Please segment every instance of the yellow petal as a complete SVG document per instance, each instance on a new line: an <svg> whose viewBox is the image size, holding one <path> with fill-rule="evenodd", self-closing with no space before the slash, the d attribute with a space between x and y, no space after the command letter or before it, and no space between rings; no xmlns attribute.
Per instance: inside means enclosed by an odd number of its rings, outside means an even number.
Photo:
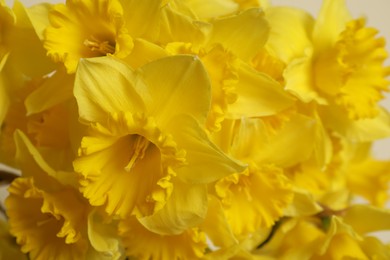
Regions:
<svg viewBox="0 0 390 260"><path fill-rule="evenodd" d="M181 167L177 171L177 176L187 182L192 183L209 183L219 179L230 174L240 172L245 169L245 165L242 163L231 158L224 153L214 144L210 141L205 132L194 119L188 116L183 115L173 118L169 127L170 131L169 132L174 134L178 147L185 149L186 153L186 161L189 165Z"/></svg>
<svg viewBox="0 0 390 260"><path fill-rule="evenodd" d="M125 25L128 30L130 34L133 38L142 38L153 41L158 37L160 17L161 17L161 10L162 0L146 0L142 1L132 0L120 0L121 3L124 10L123 14L124 20Z"/></svg>
<svg viewBox="0 0 390 260"><path fill-rule="evenodd" d="M316 126L316 121L312 118L297 114L279 130L276 134L272 135L267 134L264 130L257 135L255 144L259 152L255 153L255 161L258 162L275 164L279 166L286 167L292 166L300 162L307 160L312 154L314 150L314 146ZM292 147L299 142L300 145L300 150L290 149L286 149L286 147ZM262 128L261 123L256 123Z"/></svg>
<svg viewBox="0 0 390 260"><path fill-rule="evenodd" d="M303 10L285 7L271 7L266 10L266 19L270 25L270 31L269 38L266 45L275 55L287 64L291 62L293 59L302 57L305 53L305 49L309 48L312 45L311 40L311 34L314 23L314 20L311 15Z"/></svg>
<svg viewBox="0 0 390 260"><path fill-rule="evenodd" d="M345 223L351 225L355 231L362 235L367 233L372 232L384 230L390 230L390 220L389 222L390 215L390 211L387 209L382 209L375 207L367 205L353 205L345 210L344 214L343 219Z"/></svg>
<svg viewBox="0 0 390 260"><path fill-rule="evenodd" d="M107 114L122 111L130 111L134 113L145 111L144 104L139 93L146 93L141 88L140 84L136 84L135 74L124 62L112 57L98 57L100 58L86 59L81 60L77 71L74 88L74 92L79 108L79 115L82 120L92 122L106 122ZM110 74L110 77L105 76Z"/></svg>
<svg viewBox="0 0 390 260"><path fill-rule="evenodd" d="M119 225L119 233L123 238L123 242L128 258L145 259L159 259L163 260L182 259L201 259L207 247L205 234L197 228L189 229L180 234L174 235L162 235L154 233L148 230L139 223L137 219L133 218L128 218L128 219L121 221Z"/></svg>
<svg viewBox="0 0 390 260"><path fill-rule="evenodd" d="M316 51L320 52L329 47L335 43L340 33L344 28L347 21L351 20L351 16L347 7L345 0L324 0L320 12L316 21L315 26L313 32L313 39L316 46Z"/></svg>
<svg viewBox="0 0 390 260"><path fill-rule="evenodd" d="M219 199L213 195L209 195L208 202L208 207L207 214L205 218L204 222L202 222L201 227L210 239L214 245L218 247L225 248L238 244L238 242L233 233L229 224L227 220L221 203Z"/></svg>
<svg viewBox="0 0 390 260"><path fill-rule="evenodd" d="M325 109L321 109L321 116L323 120L325 126L330 128L334 130L351 141L364 142L372 141L388 137L390 136L390 116L388 112L384 109L380 109L379 113L376 117L372 118L354 120L349 117L345 110L332 104Z"/></svg>
<svg viewBox="0 0 390 260"><path fill-rule="evenodd" d="M46 188L49 190L55 190L60 189L60 183L70 185L75 187L77 182L74 175L72 173L60 172L55 171L52 167L50 167L41 155L25 135L21 131L17 130L14 134L15 141L17 149L16 158L18 162L19 166L22 171L22 176L27 177L34 177L35 181L35 185L39 188Z"/></svg>
<svg viewBox="0 0 390 260"><path fill-rule="evenodd" d="M312 62L311 58L309 54L294 60L287 66L283 74L286 81L285 89L297 97L303 102L308 103L314 100L315 101L320 104L327 104L326 99L320 96L315 89L313 84L312 69Z"/></svg>
<svg viewBox="0 0 390 260"><path fill-rule="evenodd" d="M88 220L88 237L92 247L98 252L94 259L111 259L115 260L120 259L121 255L120 251L122 250L120 243L120 239L117 233L116 223L104 223L103 218L99 214L98 210L94 210L89 213Z"/></svg>
<svg viewBox="0 0 390 260"><path fill-rule="evenodd" d="M293 188L293 200L290 205L289 204L283 213L287 216L311 216L316 214L323 210L322 209L315 200L311 193L306 190L297 188Z"/></svg>
<svg viewBox="0 0 390 260"><path fill-rule="evenodd" d="M173 191L171 196L164 207L153 215L141 218L139 218L139 222L146 228L152 232L162 235L174 235L180 234L186 230L198 226L203 221L206 216L207 210L207 186L204 184L189 184L176 179L173 180L174 186Z"/></svg>
<svg viewBox="0 0 390 260"><path fill-rule="evenodd" d="M58 70L53 76L52 76L44 81L44 83L35 90L27 97L25 101L25 105L27 110L27 115L29 115L41 112L70 99L73 93L74 75L67 75L64 71Z"/></svg>
<svg viewBox="0 0 390 260"><path fill-rule="evenodd" d="M196 46L200 46L204 44L208 38L211 30L211 25L207 23L194 20L190 17L183 14L176 10L168 4L161 7L161 16L160 21L159 36L157 41L163 43L161 44L166 44L170 42L189 42Z"/></svg>
<svg viewBox="0 0 390 260"><path fill-rule="evenodd" d="M230 14L238 10L238 4L234 2L236 1L230 0L220 0L212 1L192 0L187 0L182 2L186 5L193 11L195 15L201 19L209 19Z"/></svg>
<svg viewBox="0 0 390 260"><path fill-rule="evenodd" d="M285 92L280 84L264 73L258 72L241 62L241 66L238 72L239 80L236 89L237 100L228 106L228 116L232 118L241 118L242 116L249 117L257 117L273 115L293 105L294 99L289 94Z"/></svg>
<svg viewBox="0 0 390 260"><path fill-rule="evenodd" d="M26 9L25 10L32 24L37 35L41 41L44 39L44 31L49 24L50 24L49 19L49 12L52 7L52 5L48 3L44 3L40 4L36 4Z"/></svg>
<svg viewBox="0 0 390 260"><path fill-rule="evenodd" d="M210 45L218 43L223 45L226 48L231 51L237 56L245 61L249 60L255 56L257 52L261 49L267 40L269 29L268 24L264 18L264 14L260 9L254 8L246 11L240 14L225 18L218 19L213 22L213 29L212 36L208 44ZM245 39L245 48L243 48L242 43L243 39ZM249 25L251 26L244 26Z"/></svg>
<svg viewBox="0 0 390 260"><path fill-rule="evenodd" d="M138 38L134 40L134 45L132 53L127 57L124 60L134 69L136 69L148 63L161 58L168 56L168 53L162 48L161 47L150 42L142 39Z"/></svg>
<svg viewBox="0 0 390 260"><path fill-rule="evenodd" d="M13 9L17 18L16 26L10 38L10 44L13 50L9 61L15 65L20 71L33 78L36 77L40 77L49 73L55 69L54 63L47 57L46 52L38 35L33 26L32 17L30 19L28 12L22 4L17 0L14 5ZM26 44L28 41L28 48ZM34 62L39 61L41 62Z"/></svg>
<svg viewBox="0 0 390 260"><path fill-rule="evenodd" d="M143 79L147 85L151 100L149 104L148 110L156 119L161 128L173 117L178 114L187 114L193 116L202 126L205 122L210 105L211 99L211 89L208 76L201 62L197 57L184 55L175 56L164 58L148 64L140 68L137 72Z"/></svg>

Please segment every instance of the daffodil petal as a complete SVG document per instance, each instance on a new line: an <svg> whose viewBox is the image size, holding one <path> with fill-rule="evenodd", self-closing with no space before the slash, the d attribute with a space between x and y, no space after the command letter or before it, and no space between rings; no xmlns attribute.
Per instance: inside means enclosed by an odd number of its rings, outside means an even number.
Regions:
<svg viewBox="0 0 390 260"><path fill-rule="evenodd" d="M269 30L269 26L264 18L264 14L261 9L253 8L234 16L219 19L213 22L213 32L209 44L210 45L218 43L223 45L226 48L231 51L237 56L245 61L247 61L255 56L257 52L261 49L267 40ZM242 47L242 39L245 39L245 48ZM250 24L250 26L246 25Z"/></svg>
<svg viewBox="0 0 390 260"><path fill-rule="evenodd" d="M343 110L338 107L334 106L327 106L326 109L320 110L322 111L321 116L323 120L324 125L336 131L351 141L363 142L367 142L385 138L390 136L390 114L384 109L380 109L379 113L376 117L372 118L354 120L348 117L348 114Z"/></svg>
<svg viewBox="0 0 390 260"><path fill-rule="evenodd" d="M308 13L299 9L283 7L271 7L266 10L266 19L271 25L269 37L266 46L268 48L278 57L287 64L291 62L293 59L302 57L306 49L311 46L311 34L314 23L313 17Z"/></svg>
<svg viewBox="0 0 390 260"><path fill-rule="evenodd" d="M116 259L120 259L121 255L120 251L121 251L120 239L117 234L117 230L116 223L105 223L101 216L99 216L98 210L94 210L89 213L88 220L88 237L90 242L92 246L98 253L96 254L94 259Z"/></svg>
<svg viewBox="0 0 390 260"><path fill-rule="evenodd" d="M213 19L211 18L227 15L232 13L238 10L238 4L233 0L218 0L212 1L192 0L186 0L185 3L196 15L198 17L201 19Z"/></svg>
<svg viewBox="0 0 390 260"><path fill-rule="evenodd" d="M355 231L362 235L367 233L372 232L383 230L390 230L390 211L387 209L382 209L368 205L353 205L345 210L344 214L345 214L343 218L345 223L351 225Z"/></svg>
<svg viewBox="0 0 390 260"><path fill-rule="evenodd" d="M179 234L189 228L199 225L205 218L207 211L207 186L204 184L188 184L177 179L174 183L174 188L171 196L164 207L153 215L145 217L139 219L140 223L152 232L163 235L168 235Z"/></svg>
<svg viewBox="0 0 390 260"><path fill-rule="evenodd" d="M37 35L41 41L44 39L44 31L49 24L50 24L48 16L49 16L49 12L52 7L52 5L48 3L41 3L43 4L38 4L34 5L29 8L25 9L26 12L34 28Z"/></svg>
<svg viewBox="0 0 390 260"><path fill-rule="evenodd" d="M14 134L15 143L17 148L16 159L19 163L19 166L22 171L22 175L25 177L34 177L35 181L35 185L40 188L45 187L54 190L59 189L60 182L64 185L69 185L75 187L77 186L77 182L76 177L73 173L65 172L58 172L53 169L45 160L38 151L29 140L25 134L19 130L16 130Z"/></svg>
<svg viewBox="0 0 390 260"><path fill-rule="evenodd" d="M225 248L238 244L238 240L235 237L232 231L224 213L221 202L214 196L210 194L208 201L208 209L206 217L204 222L202 222L201 227L204 230L215 246Z"/></svg>
<svg viewBox="0 0 390 260"><path fill-rule="evenodd" d="M133 51L124 59L132 68L136 69L148 63L161 58L168 56L168 53L161 47L146 40L139 38L135 39L134 40L134 44Z"/></svg>
<svg viewBox="0 0 390 260"><path fill-rule="evenodd" d="M283 75L286 81L285 89L291 93L302 101L308 103L314 100L315 101L320 104L326 104L326 100L320 96L314 88L313 85L312 70L311 66L312 63L310 55L293 60L291 63L289 63L284 72Z"/></svg>
<svg viewBox="0 0 390 260"><path fill-rule="evenodd" d="M124 62L112 57L97 57L99 58L83 59L80 61L76 76L74 88L74 92L79 108L79 115L82 120L92 122L105 122L108 114L123 111L127 111L135 113L145 111L144 104L139 93L146 93L141 89L139 84L136 84L135 74Z"/></svg>
<svg viewBox="0 0 390 260"><path fill-rule="evenodd" d="M164 4L161 8L160 24L158 42L165 44L172 42L191 42L195 46L200 46L204 44L208 38L212 28L210 24L203 22L194 20L190 17L181 13L178 11L173 9L169 4Z"/></svg>
<svg viewBox="0 0 390 260"><path fill-rule="evenodd" d="M39 36L35 30L25 7L17 0L14 5L13 9L17 18L17 22L15 27L9 44L12 45L13 50L10 56L10 61L22 72L31 77L40 77L49 73L55 69L54 63L47 57L45 49L43 47ZM26 43L28 43L28 48L26 47Z"/></svg>
<svg viewBox="0 0 390 260"><path fill-rule="evenodd" d="M257 162L266 163L272 163L284 167L288 167L307 160L312 154L314 150L314 146L316 126L316 121L312 118L302 115L297 114L279 131L276 134L267 136L264 132L256 138L256 147L258 147L258 151L255 156ZM299 149L286 149L286 147L292 147L299 142L300 146Z"/></svg>
<svg viewBox="0 0 390 260"><path fill-rule="evenodd" d="M313 31L313 40L315 45L318 52L322 51L327 48L331 47L336 41L341 31L344 30L346 23L351 20L351 16L348 10L345 0L324 0L321 9L316 21Z"/></svg>
<svg viewBox="0 0 390 260"><path fill-rule="evenodd" d="M322 209L315 200L311 193L303 189L295 188L293 190L294 195L293 197L293 201L287 207L283 213L287 216L296 216L294 217L303 216L311 216L316 214L323 210Z"/></svg>
<svg viewBox="0 0 390 260"><path fill-rule="evenodd" d="M66 74L64 71L58 70L54 75L49 78L40 86L29 95L25 100L25 104L28 115L39 113L44 111L52 107L70 99L72 96L73 90L74 76Z"/></svg>
<svg viewBox="0 0 390 260"><path fill-rule="evenodd" d="M150 105L150 112L156 119L162 129L169 119L178 114L187 114L192 116L197 119L200 124L204 124L210 107L211 93L211 89L208 76L201 62L197 57L184 55L176 55L178 56L167 57L145 65L136 71L138 72L147 85L151 100Z"/></svg>
<svg viewBox="0 0 390 260"><path fill-rule="evenodd" d="M169 132L174 134L178 147L183 148L186 152L186 160L189 166L184 166L178 169L177 172L178 177L190 183L208 183L217 180L230 174L240 172L245 169L245 165L242 163L230 158L208 139L206 133L195 120L195 119L189 116L183 115L172 119L169 126L170 131Z"/></svg>
<svg viewBox="0 0 390 260"><path fill-rule="evenodd" d="M293 105L295 99L285 92L280 84L264 73L258 72L243 63L242 63L238 72L239 80L236 88L237 100L228 106L228 117L233 118L241 118L242 116L249 117L257 117L273 115Z"/></svg>

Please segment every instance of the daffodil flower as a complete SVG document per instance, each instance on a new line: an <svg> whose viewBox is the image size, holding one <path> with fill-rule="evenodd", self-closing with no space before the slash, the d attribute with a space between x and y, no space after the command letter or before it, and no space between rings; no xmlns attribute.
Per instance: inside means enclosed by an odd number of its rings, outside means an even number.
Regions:
<svg viewBox="0 0 390 260"><path fill-rule="evenodd" d="M232 160L208 140L204 127L210 104L210 87L207 75L202 65L196 57L186 56L176 56L159 60L146 65L135 71L119 60L108 57L82 60L77 73L74 93L78 103L80 120L90 125L89 135L82 139L79 156L74 163L75 170L80 173L81 191L93 206L104 205L108 214L126 218L136 214L141 223L149 229L159 233L179 233L186 229L199 223L203 218L207 208L207 193L206 184L243 169L243 165ZM109 72L110 78L106 77Z"/></svg>
<svg viewBox="0 0 390 260"><path fill-rule="evenodd" d="M49 15L50 22L50 26L46 28L44 35L45 39L44 46L47 50L49 56L56 62L63 62L68 73L74 73L80 58L95 57L109 55L114 55L121 58L126 57L131 51L133 45L131 37L124 26L122 6L118 0L95 0L81 1L69 0L64 4L58 4L54 6Z"/></svg>

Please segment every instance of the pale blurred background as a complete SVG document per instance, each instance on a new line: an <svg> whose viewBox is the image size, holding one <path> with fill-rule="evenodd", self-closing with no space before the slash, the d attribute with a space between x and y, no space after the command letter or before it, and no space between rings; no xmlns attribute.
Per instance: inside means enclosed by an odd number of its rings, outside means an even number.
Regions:
<svg viewBox="0 0 390 260"><path fill-rule="evenodd" d="M362 16L367 18L368 25L377 28L382 36L387 39L388 44L387 45L388 52L390 53L390 0L347 0L348 5L352 14L356 18ZM320 8L322 1L320 0L272 0L271 2L275 5L293 6L304 9L316 16ZM374 155L379 159L390 159L390 138L378 141L374 147ZM42 2L47 2L54 3L65 2L65 0L18 0L28 6ZM384 242L390 242L390 231L376 233ZM386 94L386 99L381 102L383 106L387 108L390 112L390 94ZM5 193L0 191L0 201L4 198ZM6 0L7 4L12 6L13 0ZM388 59L386 64L390 66L390 59ZM390 208L390 202L387 207Z"/></svg>

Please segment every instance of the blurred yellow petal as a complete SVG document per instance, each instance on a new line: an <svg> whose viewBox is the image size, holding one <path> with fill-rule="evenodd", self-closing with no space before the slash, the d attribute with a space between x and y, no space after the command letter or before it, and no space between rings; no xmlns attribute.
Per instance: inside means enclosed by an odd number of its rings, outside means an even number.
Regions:
<svg viewBox="0 0 390 260"><path fill-rule="evenodd" d="M238 4L236 4L234 0L217 0L213 1L191 0L184 0L184 4L188 6L195 15L201 19L210 19L221 16L227 15L233 13L238 10Z"/></svg>
<svg viewBox="0 0 390 260"><path fill-rule="evenodd" d="M88 258L91 259L97 259L101 260L105 259L109 260L110 259L115 260L120 259L121 255L122 248L120 239L117 233L117 222L105 223L102 216L100 216L98 210L94 210L89 213L88 218L88 237L92 247L97 251L96 255L94 255L94 258Z"/></svg>
<svg viewBox="0 0 390 260"><path fill-rule="evenodd" d="M170 42L189 42L197 46L202 46L207 40L212 29L211 25L205 22L197 21L190 17L173 8L170 4L164 4L161 8L161 16L160 21L159 36L157 41L163 43L161 44L166 44Z"/></svg>
<svg viewBox="0 0 390 260"><path fill-rule="evenodd" d="M266 20L271 24L269 38L266 45L268 49L287 64L296 58L300 58L305 54L305 50L311 47L311 34L314 23L314 20L309 13L299 9L283 7L271 7L265 10Z"/></svg>
<svg viewBox="0 0 390 260"><path fill-rule="evenodd" d="M347 184L350 191L354 193L362 196L370 201L374 205L379 207L383 207L389 199L388 190L388 186L390 183L390 162L386 161L379 161L369 158L363 161L355 162L350 163L348 170L347 179Z"/></svg>
<svg viewBox="0 0 390 260"><path fill-rule="evenodd" d="M322 118L325 125L330 128L334 130L346 138L351 141L363 142L367 142L385 138L390 136L390 115L385 109L381 108L378 115L373 118L354 120L348 117L348 115L344 110L339 107L333 105L321 110L320 114Z"/></svg>
<svg viewBox="0 0 390 260"><path fill-rule="evenodd" d="M267 75L256 71L243 63L242 62L238 72L239 80L236 89L237 100L228 106L228 114L230 118L241 118L242 116L249 117L257 117L273 115L293 105L294 100L288 93L283 90L282 86Z"/></svg>
<svg viewBox="0 0 390 260"><path fill-rule="evenodd" d="M207 209L207 186L204 184L190 184L177 180L173 180L174 188L171 195L166 204L163 208L152 215L141 218L139 218L139 222L146 228L152 232L163 235L175 235L180 234L189 228L195 227L203 221L206 215Z"/></svg>
<svg viewBox="0 0 390 260"><path fill-rule="evenodd" d="M331 47L338 37L340 32L344 29L346 23L351 20L351 16L348 10L345 0L324 0L320 12L316 21L313 33L314 44L316 45L319 52L327 48Z"/></svg>
<svg viewBox="0 0 390 260"><path fill-rule="evenodd" d="M247 61L254 57L257 52L261 49L267 40L269 30L269 26L264 17L264 13L259 9L254 8L243 12L240 14L225 18L218 19L213 22L213 30L209 45L217 43L221 44L226 48L231 51L237 56L245 61ZM242 43L243 39L245 39L245 48L243 48ZM243 26L249 24L251 26Z"/></svg>
<svg viewBox="0 0 390 260"><path fill-rule="evenodd" d="M382 209L378 208L368 205L354 205L345 210L343 218L344 222L349 225L353 227L355 231L362 235L371 232L379 231L384 230L390 230L390 223L389 219L390 217L390 213L389 209Z"/></svg>
<svg viewBox="0 0 390 260"><path fill-rule="evenodd" d="M121 221L119 227L119 233L122 237L124 246L127 254L130 258L143 259L159 259L163 260L180 259L198 259L202 258L207 246L206 242L206 238L203 232L196 228L186 230L180 234L174 235L162 235L154 233L148 230L139 223L137 219L133 218L128 218L128 219Z"/></svg>
<svg viewBox="0 0 390 260"><path fill-rule="evenodd" d="M158 59L161 58L168 56L168 53L162 48L161 47L150 42L142 39L138 38L134 40L134 45L132 53L127 57L124 59L126 63L128 63L132 68L136 69L148 63Z"/></svg>
<svg viewBox="0 0 390 260"><path fill-rule="evenodd" d="M289 216L309 216L314 215L318 213L322 210L321 206L317 203L311 193L303 189L295 188L293 188L293 198L292 202L288 205L284 211L284 215Z"/></svg>
<svg viewBox="0 0 390 260"><path fill-rule="evenodd" d="M208 199L208 207L207 214L205 218L204 222L201 223L201 227L210 239L214 245L218 247L225 248L238 244L238 242L233 233L226 217L222 204L218 198L212 195L210 195Z"/></svg>
<svg viewBox="0 0 390 260"><path fill-rule="evenodd" d="M44 31L49 24L50 24L49 19L49 14L50 10L52 7L52 5L48 3L44 3L40 4L37 4L25 9L28 16L37 35L41 41L44 39Z"/></svg>
<svg viewBox="0 0 390 260"><path fill-rule="evenodd" d="M57 72L52 76L45 80L43 84L41 85L28 96L25 101L25 105L27 110L27 115L29 115L41 112L70 99L72 97L73 91L74 78L72 75L68 75L63 71L57 70Z"/></svg>
<svg viewBox="0 0 390 260"><path fill-rule="evenodd" d="M256 142L256 146L259 149L255 156L255 162L272 163L284 167L288 167L307 160L312 155L314 148L316 125L316 121L312 118L303 115L297 114L288 122L274 135L267 135L267 133L259 133ZM292 147L299 142L300 146L299 150L291 149L286 149L286 147Z"/></svg>

